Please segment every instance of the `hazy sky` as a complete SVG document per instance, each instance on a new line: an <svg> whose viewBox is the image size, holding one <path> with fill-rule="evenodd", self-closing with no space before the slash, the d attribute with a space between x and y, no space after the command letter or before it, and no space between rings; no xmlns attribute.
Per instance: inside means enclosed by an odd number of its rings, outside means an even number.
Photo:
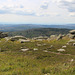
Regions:
<svg viewBox="0 0 75 75"><path fill-rule="evenodd" d="M0 23L4 23L2 22L7 23L25 23L40 24L60 24L71 23L75 23L75 0L0 0Z"/></svg>

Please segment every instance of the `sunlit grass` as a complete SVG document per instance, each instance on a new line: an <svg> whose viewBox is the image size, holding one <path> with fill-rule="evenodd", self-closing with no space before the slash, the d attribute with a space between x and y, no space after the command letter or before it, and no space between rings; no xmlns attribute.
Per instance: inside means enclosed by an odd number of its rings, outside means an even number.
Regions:
<svg viewBox="0 0 75 75"><path fill-rule="evenodd" d="M21 43L17 41L11 42L13 41L7 41L7 43L5 39L1 39L0 46L1 50L0 55L0 75L43 75L47 74L54 75L73 75L75 74L75 47L73 46L68 45L67 48L65 48L66 51L65 52L61 52L63 55L59 54L56 54L48 52L44 52L44 50L45 50L58 53L57 49L61 48L63 45L67 45L65 44L67 43L69 39L64 38L64 39L58 41L54 40L50 41L44 40L46 41L39 41L41 42L37 41L29 42L25 43ZM29 51L23 52L22 53L21 48L29 48ZM38 49L37 51L32 50L35 48L39 48ZM41 44L41 46L37 46L37 44ZM50 46L53 45L53 46L50 50ZM72 54L70 55L65 55L63 54ZM45 43L46 45L44 46L43 44ZM70 61L73 59L74 61Z"/></svg>

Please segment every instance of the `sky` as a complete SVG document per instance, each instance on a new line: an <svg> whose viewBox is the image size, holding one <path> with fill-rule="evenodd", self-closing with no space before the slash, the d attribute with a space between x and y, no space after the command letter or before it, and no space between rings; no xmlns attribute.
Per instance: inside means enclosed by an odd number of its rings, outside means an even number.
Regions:
<svg viewBox="0 0 75 75"><path fill-rule="evenodd" d="M4 23L19 24L75 24L75 0L0 0L0 23Z"/></svg>

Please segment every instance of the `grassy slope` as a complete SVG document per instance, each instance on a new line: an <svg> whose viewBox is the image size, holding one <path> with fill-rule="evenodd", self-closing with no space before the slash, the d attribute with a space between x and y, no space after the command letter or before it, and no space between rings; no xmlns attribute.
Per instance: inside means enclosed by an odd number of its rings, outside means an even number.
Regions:
<svg viewBox="0 0 75 75"><path fill-rule="evenodd" d="M65 52L61 54L55 54L58 53L57 50L57 49L62 48L60 47L66 44L66 42L70 39L64 38L63 40L57 41L56 40L52 41L40 41L42 42L35 41L27 43L22 43L22 44L19 42L18 41L12 42L11 41L5 42L5 39L1 39L0 46L1 50L2 49L0 53L0 75L43 75L49 73L51 75L74 75L75 73L75 47L69 46L67 46L67 48ZM21 47L25 48L29 48L31 50L24 52L21 51ZM41 47L36 46L37 43L44 44L45 42L46 46L39 46ZM37 48L40 50L36 51L33 51L33 48ZM52 45L55 46L51 49L48 48ZM43 52L43 50L52 51L50 52ZM74 59L73 63L72 61L71 63L71 59ZM66 54L72 54L70 55L64 55ZM55 52L56 53L51 53L51 52Z"/></svg>

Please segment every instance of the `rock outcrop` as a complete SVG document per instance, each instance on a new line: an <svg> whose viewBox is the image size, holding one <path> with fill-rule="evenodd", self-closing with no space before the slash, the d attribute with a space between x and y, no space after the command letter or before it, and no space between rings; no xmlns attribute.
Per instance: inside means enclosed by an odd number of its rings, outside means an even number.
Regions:
<svg viewBox="0 0 75 75"><path fill-rule="evenodd" d="M40 37L35 37L31 39L34 40L39 40L37 41L47 40L49 38L46 36L38 36Z"/></svg>
<svg viewBox="0 0 75 75"><path fill-rule="evenodd" d="M3 38L8 37L8 34L1 32L0 33L0 38Z"/></svg>
<svg viewBox="0 0 75 75"><path fill-rule="evenodd" d="M51 40L57 39L57 35L51 35L50 37L50 41Z"/></svg>
<svg viewBox="0 0 75 75"><path fill-rule="evenodd" d="M69 31L69 35L68 33L69 38L74 39L75 39L75 30L73 30Z"/></svg>
<svg viewBox="0 0 75 75"><path fill-rule="evenodd" d="M16 41L20 39L27 40L27 38L23 36L14 36L9 39L12 41Z"/></svg>
<svg viewBox="0 0 75 75"><path fill-rule="evenodd" d="M59 37L58 35L57 40L59 40L63 38L63 35L59 34Z"/></svg>

